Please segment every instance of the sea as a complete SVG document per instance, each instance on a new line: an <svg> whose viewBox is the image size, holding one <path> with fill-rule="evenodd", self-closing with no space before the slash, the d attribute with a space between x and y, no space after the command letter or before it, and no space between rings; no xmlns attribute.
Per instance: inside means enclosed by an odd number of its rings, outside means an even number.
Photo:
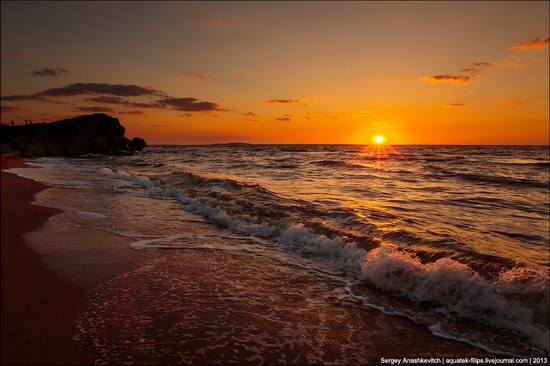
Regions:
<svg viewBox="0 0 550 366"><path fill-rule="evenodd" d="M37 158L29 163L37 169L13 169L18 174L50 185L80 192L85 203L73 209L72 224L98 228L130 239L129 250L149 252L152 260L147 265L102 284L95 292L94 305L79 321L77 340L95 345L98 361L117 361L116 337L128 339L146 362L175 345L162 347L163 331L177 336L181 350L171 362L210 361L187 352L192 347L205 357L214 349L226 349L222 363L234 360L261 364L258 355L270 351L280 363L362 363L361 322L349 320L365 312L377 312L424 328L434 336L470 345L486 353L503 356L549 356L549 146L299 145L216 144L195 146L153 145L131 156L105 156L89 154L78 158ZM178 276L180 267L203 274L194 278ZM204 337L186 338L185 328L205 332ZM264 326L242 325L237 320L251 317ZM147 294L147 300L128 297L133 285L136 293ZM127 324L118 333L104 324ZM331 352L316 352L326 342L333 345ZM168 251L174 255L160 258L154 254ZM300 349L310 349L306 358L300 358ZM330 334L346 334L340 342ZM212 338L223 333L217 344ZM149 327L148 332L134 330ZM126 305L126 312L116 311Z"/></svg>

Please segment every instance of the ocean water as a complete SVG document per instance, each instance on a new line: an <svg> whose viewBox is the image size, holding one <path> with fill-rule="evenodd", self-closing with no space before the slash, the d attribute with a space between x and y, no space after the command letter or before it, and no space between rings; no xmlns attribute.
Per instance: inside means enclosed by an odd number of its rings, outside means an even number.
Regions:
<svg viewBox="0 0 550 366"><path fill-rule="evenodd" d="M87 155L77 159L41 158L31 163L43 169L18 169L16 173L56 186L110 192L135 199L148 199L141 207L126 207L132 219L108 219L109 201L98 197L79 217L118 234L132 238L131 249L151 251L151 271L166 268L163 279L169 278L170 268L193 260L196 250L211 252L203 262L218 266L225 280L241 273L238 266L245 266L267 284L272 276L287 277L302 276L308 290L292 292L302 301L326 291L360 304L354 311L368 309L410 320L425 327L434 335L473 345L485 351L505 355L548 355L549 323L549 150L547 146L395 146L377 147L354 145L256 145L234 144L201 146L151 146L134 156L114 157ZM166 249L178 252L169 263L156 263L152 253ZM203 285L194 284L185 296L198 296ZM92 334L89 321L81 324L82 334ZM205 225L215 224L221 231L200 229ZM112 288L106 288L103 295L113 299ZM296 307L314 306L309 300ZM127 282L130 274L113 282ZM323 362L323 357L301 361ZM249 290L253 299L262 292Z"/></svg>

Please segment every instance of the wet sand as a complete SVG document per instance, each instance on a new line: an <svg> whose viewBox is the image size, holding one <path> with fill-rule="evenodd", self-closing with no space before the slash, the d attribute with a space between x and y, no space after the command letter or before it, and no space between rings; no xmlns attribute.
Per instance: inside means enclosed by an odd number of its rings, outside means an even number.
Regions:
<svg viewBox="0 0 550 366"><path fill-rule="evenodd" d="M74 333L74 320L84 293L83 289L72 284L44 266L40 255L28 247L24 238L25 233L38 229L52 216L58 214L61 210L31 204L36 194L48 187L40 183L3 171L5 169L26 166L22 160L13 155L2 156L1 165L1 322L1 364L85 364L86 362L76 342L72 340Z"/></svg>

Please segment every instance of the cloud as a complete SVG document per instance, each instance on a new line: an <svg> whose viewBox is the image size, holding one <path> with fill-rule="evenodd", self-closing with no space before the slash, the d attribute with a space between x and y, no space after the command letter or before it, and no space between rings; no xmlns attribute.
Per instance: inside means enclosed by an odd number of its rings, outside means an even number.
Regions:
<svg viewBox="0 0 550 366"><path fill-rule="evenodd" d="M478 62L470 65L469 67L459 70L459 72L468 73L472 75L472 76L478 73L484 69L487 68L522 68L526 66L523 64L501 64L493 62Z"/></svg>
<svg viewBox="0 0 550 366"><path fill-rule="evenodd" d="M1 113L7 113L14 112L20 110L20 108L18 107L12 106L8 106L2 105L0 108Z"/></svg>
<svg viewBox="0 0 550 366"><path fill-rule="evenodd" d="M193 112L200 111L222 111L218 104L210 102L200 102L195 98L165 98L157 101L155 104L163 108L172 108L181 111L189 111Z"/></svg>
<svg viewBox="0 0 550 366"><path fill-rule="evenodd" d="M113 112L113 109L107 107L93 106L90 106L86 107L79 107L75 108L79 111L84 112L90 112L105 113L109 113Z"/></svg>
<svg viewBox="0 0 550 366"><path fill-rule="evenodd" d="M226 109L222 109L217 103L205 101L200 101L196 98L191 97L183 98L170 97L165 93L159 90L149 87L143 87L134 85L95 83L76 83L64 87L48 89L35 94L3 96L0 99L7 101L15 101L36 100L55 103L72 104L66 102L49 100L49 98L66 97L84 95L97 94L97 96L82 99L87 102L117 105L135 108L153 108L175 110L189 112L212 112L229 111ZM147 102L137 102L131 101L122 97L161 97L155 101ZM85 108L93 108L88 111L104 111L112 111L109 107L82 107ZM217 115L208 114L215 117Z"/></svg>
<svg viewBox="0 0 550 366"><path fill-rule="evenodd" d="M153 127L165 127L168 125L164 124L153 124L149 126Z"/></svg>
<svg viewBox="0 0 550 366"><path fill-rule="evenodd" d="M76 84L71 84L65 87L48 89L42 92L38 93L39 95L52 96L70 96L92 94L102 94L120 96L164 96L165 94L158 90L148 87L143 87L135 85L114 84L98 83L74 83Z"/></svg>
<svg viewBox="0 0 550 366"><path fill-rule="evenodd" d="M230 19L226 16L225 17L217 16L216 17L216 18L211 19L207 24L209 28L214 29L226 30L235 29L241 28L243 25L243 20L238 18Z"/></svg>
<svg viewBox="0 0 550 366"><path fill-rule="evenodd" d="M470 64L475 67L481 67L490 66L494 63L490 62L477 62Z"/></svg>
<svg viewBox="0 0 550 366"><path fill-rule="evenodd" d="M0 97L0 100L7 101L23 101L32 100L45 102L59 104L73 104L67 102L51 100L44 96L39 94L35 94L33 95L20 95L4 96Z"/></svg>
<svg viewBox="0 0 550 366"><path fill-rule="evenodd" d="M252 112L248 112L243 114L246 116L253 117L257 117L257 114L256 114Z"/></svg>
<svg viewBox="0 0 550 366"><path fill-rule="evenodd" d="M439 75L436 75L430 76L423 78L423 79L428 81L432 83L443 83L464 84L468 84L470 81L470 77L468 76L449 74L443 74Z"/></svg>
<svg viewBox="0 0 550 366"><path fill-rule="evenodd" d="M517 106L521 106L525 104L525 102L519 101L509 101L501 103L502 106L513 107Z"/></svg>
<svg viewBox="0 0 550 366"><path fill-rule="evenodd" d="M46 98L41 98L40 96L34 95L12 95L10 96L2 96L0 99L2 100L11 101L15 101L34 100L41 100Z"/></svg>
<svg viewBox="0 0 550 366"><path fill-rule="evenodd" d="M467 105L463 103L452 103L447 106L454 107L464 107Z"/></svg>
<svg viewBox="0 0 550 366"><path fill-rule="evenodd" d="M42 70L33 71L31 74L34 76L46 77L49 76L56 76L60 75L64 73L68 73L70 71L60 68L45 68Z"/></svg>
<svg viewBox="0 0 550 366"><path fill-rule="evenodd" d="M276 119L276 120L283 121L288 122L286 121L291 121L291 117L293 116L286 115L285 116L277 118Z"/></svg>
<svg viewBox="0 0 550 366"><path fill-rule="evenodd" d="M133 110L131 111L122 111L118 112L119 114L136 115L142 115L146 114L142 111L137 110Z"/></svg>
<svg viewBox="0 0 550 366"><path fill-rule="evenodd" d="M522 68L526 66L527 65L521 64L493 64L494 67L501 68Z"/></svg>
<svg viewBox="0 0 550 366"><path fill-rule="evenodd" d="M208 75L199 73L187 72L181 72L177 75L179 75L185 78L197 80L209 80L209 79Z"/></svg>
<svg viewBox="0 0 550 366"><path fill-rule="evenodd" d="M128 100L120 97L104 95L102 96L94 97L83 99L86 101L97 103L99 103L119 105L137 108L158 108L158 106L152 103L136 102L131 102Z"/></svg>
<svg viewBox="0 0 550 366"><path fill-rule="evenodd" d="M22 95L2 96L1 100L21 101L24 100L37 100L51 102L53 102L46 97L61 97L94 94L99 94L119 96L160 96L164 97L165 93L149 87L142 87L135 85L111 84L89 83L76 83L64 87L58 88L47 89L39 93L27 95ZM119 99L110 99L110 104L125 104ZM108 99L103 100L108 101Z"/></svg>
<svg viewBox="0 0 550 366"><path fill-rule="evenodd" d="M468 73L472 75L474 75L478 73L484 68L489 67L493 65L493 63L487 62L475 62L477 63L472 63L469 67L462 69L459 70L459 72Z"/></svg>
<svg viewBox="0 0 550 366"><path fill-rule="evenodd" d="M9 49L5 49L4 52L9 54L13 56L20 57L27 57L31 55L31 52L19 50Z"/></svg>
<svg viewBox="0 0 550 366"><path fill-rule="evenodd" d="M182 111L198 112L219 111L223 111L218 104L210 102L200 102L195 98L166 98L160 99L153 103L131 102L123 98L115 96L99 96L85 99L88 101L109 104L121 105L139 108L148 108L171 109Z"/></svg>
<svg viewBox="0 0 550 366"><path fill-rule="evenodd" d="M268 100L264 101L264 103L271 104L296 104L300 103L300 101L295 99L270 99L272 100Z"/></svg>
<svg viewBox="0 0 550 366"><path fill-rule="evenodd" d="M528 42L518 43L513 45L510 49L515 50L537 49L542 49L547 48L549 44L550 39L548 36L546 39L542 39L539 37L534 36L536 37L531 37L531 38Z"/></svg>
<svg viewBox="0 0 550 366"><path fill-rule="evenodd" d="M123 98L114 96L100 96L96 97L93 97L85 99L87 101L102 103L108 104L127 105L131 103L127 100Z"/></svg>
<svg viewBox="0 0 550 366"><path fill-rule="evenodd" d="M177 116L184 117L191 117L194 115L191 113L184 113Z"/></svg>
<svg viewBox="0 0 550 366"><path fill-rule="evenodd" d="M476 75L483 70L487 69L496 68L521 68L526 66L522 64L501 64L493 62L488 62L484 61L482 62L475 62L464 68L458 70L458 74L442 74L429 76L420 78L421 79L433 83L443 83L464 84L468 84L471 80Z"/></svg>

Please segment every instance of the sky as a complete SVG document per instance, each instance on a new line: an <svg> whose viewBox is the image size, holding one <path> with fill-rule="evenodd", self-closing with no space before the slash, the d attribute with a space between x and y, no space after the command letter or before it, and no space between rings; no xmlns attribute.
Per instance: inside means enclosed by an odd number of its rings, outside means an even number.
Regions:
<svg viewBox="0 0 550 366"><path fill-rule="evenodd" d="M24 124L24 119L49 122L84 114L106 113L120 119L128 137L141 136L150 144L199 144L237 142L260 143L299 143L370 144L373 135L384 134L389 144L549 144L549 1L396 2L354 1L254 2L54 2L1 2L1 117L2 123Z"/></svg>

